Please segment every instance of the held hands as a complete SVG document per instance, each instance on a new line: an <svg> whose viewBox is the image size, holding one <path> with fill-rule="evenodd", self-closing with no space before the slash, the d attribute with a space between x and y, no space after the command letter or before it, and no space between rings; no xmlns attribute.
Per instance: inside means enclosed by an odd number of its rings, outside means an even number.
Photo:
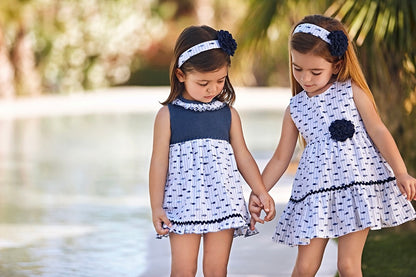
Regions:
<svg viewBox="0 0 416 277"><path fill-rule="evenodd" d="M275 204L273 199L267 192L259 195L257 196L252 192L250 195L249 202L249 206L248 208L251 215L250 230L254 230L256 222L258 222L264 225L264 221L270 221L274 218L276 213L275 208ZM261 211L264 210L266 214L264 218L265 219L261 219Z"/></svg>
<svg viewBox="0 0 416 277"><path fill-rule="evenodd" d="M406 199L410 201L412 200L416 200L416 179L411 176L407 174L401 174L397 176L396 177L397 184L401 192L406 198Z"/></svg>
<svg viewBox="0 0 416 277"><path fill-rule="evenodd" d="M152 219L154 227L158 235L165 235L169 233L169 230L170 229L162 227L165 225L169 227L169 228L173 226L167 217L165 211L161 208L159 208L152 211Z"/></svg>

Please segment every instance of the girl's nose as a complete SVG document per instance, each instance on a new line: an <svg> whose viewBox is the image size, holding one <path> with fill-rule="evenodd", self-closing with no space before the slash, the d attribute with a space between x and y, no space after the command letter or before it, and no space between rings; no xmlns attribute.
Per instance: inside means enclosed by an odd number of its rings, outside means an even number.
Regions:
<svg viewBox="0 0 416 277"><path fill-rule="evenodd" d="M207 92L210 93L215 93L216 91L216 86L214 85L209 85L207 88Z"/></svg>
<svg viewBox="0 0 416 277"><path fill-rule="evenodd" d="M311 77L310 74L306 73L303 73L301 77L301 80L304 82L310 81Z"/></svg>

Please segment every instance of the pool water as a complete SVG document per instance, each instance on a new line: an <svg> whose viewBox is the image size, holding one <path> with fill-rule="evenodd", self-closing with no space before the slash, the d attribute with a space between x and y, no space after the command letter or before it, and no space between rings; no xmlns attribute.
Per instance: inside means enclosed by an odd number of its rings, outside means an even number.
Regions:
<svg viewBox="0 0 416 277"><path fill-rule="evenodd" d="M153 232L148 197L148 170L151 152L154 113L99 114L0 120L0 276L139 276L145 269L149 234ZM257 162L265 161L271 157L279 136L282 115L281 111L248 111L240 112L247 144Z"/></svg>

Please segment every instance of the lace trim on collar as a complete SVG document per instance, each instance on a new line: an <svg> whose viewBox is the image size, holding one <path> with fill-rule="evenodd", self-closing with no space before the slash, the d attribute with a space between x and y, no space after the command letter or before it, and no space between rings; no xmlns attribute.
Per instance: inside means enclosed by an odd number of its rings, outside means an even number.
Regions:
<svg viewBox="0 0 416 277"><path fill-rule="evenodd" d="M185 102L178 98L172 102L172 104L183 107L183 108L191 110L200 112L207 111L211 111L218 110L224 107L226 104L218 100L214 100L209 103L191 103Z"/></svg>

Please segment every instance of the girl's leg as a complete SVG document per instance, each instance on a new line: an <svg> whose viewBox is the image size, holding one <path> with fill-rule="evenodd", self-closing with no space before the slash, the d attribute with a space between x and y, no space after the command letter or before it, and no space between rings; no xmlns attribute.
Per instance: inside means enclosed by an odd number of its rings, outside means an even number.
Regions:
<svg viewBox="0 0 416 277"><path fill-rule="evenodd" d="M362 277L361 264L362 254L364 246L369 231L369 227L367 229L360 231L355 232L339 237L338 242L338 270L341 277Z"/></svg>
<svg viewBox="0 0 416 277"><path fill-rule="evenodd" d="M193 277L196 275L199 249L201 237L201 235L195 234L184 234L182 235L171 233L169 235L171 247L171 277L177 277L175 276L186 277Z"/></svg>
<svg viewBox="0 0 416 277"><path fill-rule="evenodd" d="M223 230L223 231L208 233L204 235L203 267L204 277L223 277L227 276L227 267L234 234L234 229Z"/></svg>
<svg viewBox="0 0 416 277"><path fill-rule="evenodd" d="M311 277L315 276L320 266L322 259L324 251L328 242L328 239L318 238L311 239L311 240L309 245L302 245L298 246L298 253L296 261L295 266L292 273L292 277Z"/></svg>

